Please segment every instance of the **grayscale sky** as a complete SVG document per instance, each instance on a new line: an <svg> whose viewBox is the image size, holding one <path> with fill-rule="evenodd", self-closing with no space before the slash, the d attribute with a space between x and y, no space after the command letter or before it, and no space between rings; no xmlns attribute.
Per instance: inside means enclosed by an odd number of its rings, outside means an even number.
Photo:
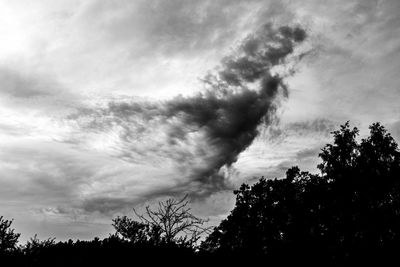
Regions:
<svg viewBox="0 0 400 267"><path fill-rule="evenodd" d="M262 176L269 178L282 177L287 168L297 164L301 169L316 172L319 151L330 139L330 132L348 120L366 134L370 124L379 120L392 134L396 140L400 140L400 0L340 0L330 1L308 0L87 0L0 0L0 215L14 219L13 225L25 240L37 233L39 238L56 237L58 241L70 238L90 239L96 236L103 237L112 232L111 219L120 214L132 215L131 207L141 207L169 197L179 197L189 193L194 213L216 224L227 215L234 205L233 189L244 183L252 183Z"/></svg>

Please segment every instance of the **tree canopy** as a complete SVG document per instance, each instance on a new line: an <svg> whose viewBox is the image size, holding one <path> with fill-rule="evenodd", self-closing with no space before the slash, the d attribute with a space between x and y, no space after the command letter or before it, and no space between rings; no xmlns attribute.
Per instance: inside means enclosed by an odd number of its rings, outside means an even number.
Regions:
<svg viewBox="0 0 400 267"><path fill-rule="evenodd" d="M294 255L307 257L311 254L335 262L343 262L358 258L362 254L366 256L388 253L400 245L400 157L397 143L379 122L370 125L370 135L359 142L357 139L359 132L357 128L351 128L347 121L339 130L333 132L334 142L324 147L319 155L322 161L318 166L320 174L303 173L298 167L293 167L288 170L284 179L275 179L269 180L262 178L252 186L244 184L234 192L236 196L236 205L227 218L220 223L208 237L202 246L205 251L224 252L248 252L266 255Z"/></svg>

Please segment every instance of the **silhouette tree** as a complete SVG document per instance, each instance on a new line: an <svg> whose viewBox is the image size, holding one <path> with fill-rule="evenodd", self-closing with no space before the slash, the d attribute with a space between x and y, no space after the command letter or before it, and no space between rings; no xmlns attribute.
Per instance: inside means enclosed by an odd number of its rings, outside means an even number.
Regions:
<svg viewBox="0 0 400 267"><path fill-rule="evenodd" d="M150 225L140 222L134 220L126 216L119 216L113 220L113 224L112 225L116 231L121 237L126 239L133 243L139 244L143 244L148 243L157 244L160 239L159 229L153 229Z"/></svg>
<svg viewBox="0 0 400 267"><path fill-rule="evenodd" d="M236 205L227 218L220 223L201 245L204 251L220 253L226 252L247 253L277 257L292 255L291 259L312 257L327 260L331 263L341 263L368 257L388 255L400 248L400 154L396 142L380 123L375 123L370 126L370 136L357 142L358 128L351 128L347 121L339 130L333 132L334 142L325 146L319 155L322 161L318 166L321 172L319 175L303 172L297 167L293 167L287 171L286 178L269 180L262 178L255 184L251 186L244 184L234 192L236 196Z"/></svg>
<svg viewBox="0 0 400 267"><path fill-rule="evenodd" d="M14 232L14 229L11 229L12 220L7 220L2 217L4 216L0 216L0 254L5 254L5 253L14 251L17 247L18 238L20 237L20 234Z"/></svg>
<svg viewBox="0 0 400 267"><path fill-rule="evenodd" d="M151 209L148 205L144 214L139 214L134 208L133 210L139 221L134 220L124 216L113 219L113 225L119 235L133 242L141 243L162 244L178 244L191 247L198 241L201 236L209 231L210 227L203 226L208 220L199 218L192 214L188 205L187 195L179 200L173 199L169 199L163 202L159 202L157 209Z"/></svg>
<svg viewBox="0 0 400 267"><path fill-rule="evenodd" d="M50 238L42 240L39 239L35 233L34 237L30 238L27 242L22 248L23 251L25 255L32 256L30 257L37 255L35 254L39 254L42 250L45 250L55 245L55 238Z"/></svg>

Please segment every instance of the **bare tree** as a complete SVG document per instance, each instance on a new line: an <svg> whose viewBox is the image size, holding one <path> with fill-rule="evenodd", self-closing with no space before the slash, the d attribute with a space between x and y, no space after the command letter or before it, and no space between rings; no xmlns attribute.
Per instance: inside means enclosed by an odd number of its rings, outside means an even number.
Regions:
<svg viewBox="0 0 400 267"><path fill-rule="evenodd" d="M169 199L164 202L159 202L157 210L153 210L147 205L145 214L140 214L133 208L134 212L142 222L152 226L154 228L159 229L161 233L161 237L163 237L167 243L181 241L188 242L191 244L197 242L201 235L210 231L212 227L205 227L204 224L209 220L198 218L191 213L191 208L187 206L189 203L187 194L186 196L179 200L173 199Z"/></svg>
<svg viewBox="0 0 400 267"><path fill-rule="evenodd" d="M193 246L203 235L209 233L213 227L207 227L203 225L208 222L208 220L199 218L192 214L189 205L188 195L179 200L171 199L158 203L158 208L154 209L147 206L143 214L139 214L136 209L133 209L135 215L139 218L140 222L135 221L130 219L125 216L117 218L113 220L113 225L116 229L118 233L132 241L140 241L139 239L143 240L143 238L136 238L139 236L143 237L143 229L146 232L147 240L152 240L156 239L161 242L169 243L178 243Z"/></svg>

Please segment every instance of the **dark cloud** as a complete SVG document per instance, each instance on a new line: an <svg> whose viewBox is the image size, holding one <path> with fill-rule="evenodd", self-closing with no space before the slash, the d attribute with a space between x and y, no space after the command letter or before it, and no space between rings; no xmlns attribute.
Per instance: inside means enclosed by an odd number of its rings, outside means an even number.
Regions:
<svg viewBox="0 0 400 267"><path fill-rule="evenodd" d="M305 135L311 133L321 133L326 135L330 135L328 134L335 129L336 123L328 119L323 118L319 118L319 119L310 120L291 123L287 126L287 129L296 133L299 135Z"/></svg>
<svg viewBox="0 0 400 267"><path fill-rule="evenodd" d="M266 139L270 141L281 141L290 136L292 137L295 136L299 137L304 136L312 136L316 135L328 137L338 124L336 122L325 118L318 118L316 119L312 119L304 121L300 121L284 124L286 125L281 125L277 123L273 125L266 130Z"/></svg>
<svg viewBox="0 0 400 267"><path fill-rule="evenodd" d="M286 56L292 53L294 48L293 43L296 42L301 42L305 39L306 35L305 31L300 28L293 28L286 26L280 28L276 32L271 24L266 24L261 31L265 34L257 34L249 36L244 42L241 47L242 53L240 56L234 57L228 57L224 59L223 66L223 70L218 74L228 85L239 86L245 85L242 83L252 83L262 78L264 82L268 83L270 77L266 76L272 66L282 63Z"/></svg>
<svg viewBox="0 0 400 267"><path fill-rule="evenodd" d="M84 110L69 117L87 130L99 132L118 126L120 140L130 150L123 153L124 160L134 160L134 153L150 153L161 154L165 157L174 159L188 179L169 192L191 191L192 196L199 196L225 189L230 185L222 169L228 170L237 159L240 153L248 147L259 133L258 129L261 124L269 125L274 116L277 105L276 97L280 91L286 97L287 89L281 76L273 72L273 67L285 62L285 58L292 53L296 44L302 42L306 36L305 31L298 27L276 27L268 23L256 33L246 38L235 54L225 58L217 74L208 74L204 80L207 90L191 97L179 96L168 101L155 103L130 101L109 103L107 107L94 110ZM156 146L149 145L140 152L137 146L132 145L146 139L147 134L160 129L166 143L159 143L155 139ZM184 147L195 146L190 152ZM89 208L94 204L88 204Z"/></svg>

